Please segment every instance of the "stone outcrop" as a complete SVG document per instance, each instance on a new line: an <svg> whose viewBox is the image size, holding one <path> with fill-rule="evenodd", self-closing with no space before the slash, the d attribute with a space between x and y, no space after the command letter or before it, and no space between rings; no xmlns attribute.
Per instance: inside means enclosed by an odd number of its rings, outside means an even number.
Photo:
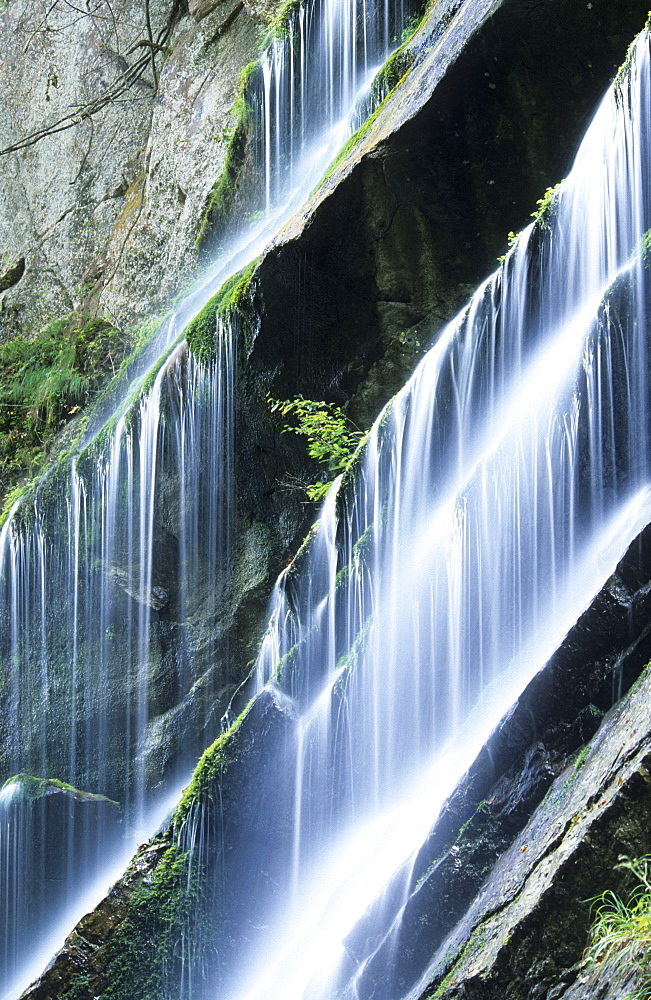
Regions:
<svg viewBox="0 0 651 1000"><path fill-rule="evenodd" d="M95 843L100 856L120 845L124 835L120 805L103 796L84 791L58 781L19 774L7 780L0 790L0 856L2 876L0 883L0 907L3 917L3 933L0 939L0 965L3 977L16 971L12 962L27 963L33 958L34 943L52 931L52 914L65 908L75 887L89 883L96 875L94 866L79 845L91 841ZM13 886L10 877L12 872L19 873ZM28 927L28 934L21 937L20 930Z"/></svg>
<svg viewBox="0 0 651 1000"><path fill-rule="evenodd" d="M591 921L590 899L607 889L620 889L625 880L616 867L619 855L646 854L651 847L649 820L651 808L651 718L649 707L651 640L649 633L651 566L649 558L651 531L648 527L630 547L614 574L565 639L545 668L534 678L497 729L441 813L414 866L410 892L399 927L387 928L385 939L375 942L373 954L357 984L360 998L375 1000L393 988L397 995L488 998L560 997L572 986L575 997L591 995L580 992L581 962ZM369 946L362 921L347 943L352 955ZM393 967L394 983L387 983L383 959L389 948L398 957Z"/></svg>

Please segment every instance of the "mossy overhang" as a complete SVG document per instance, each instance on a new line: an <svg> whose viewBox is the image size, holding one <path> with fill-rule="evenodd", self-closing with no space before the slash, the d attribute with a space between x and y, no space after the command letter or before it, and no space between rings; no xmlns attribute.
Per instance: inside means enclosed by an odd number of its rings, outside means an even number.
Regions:
<svg viewBox="0 0 651 1000"><path fill-rule="evenodd" d="M119 803L101 794L85 791L58 779L50 778L41 778L25 773L19 773L7 779L0 790L0 797L5 798L7 802L35 802L52 795L61 795L68 796L79 802L102 802L119 809Z"/></svg>

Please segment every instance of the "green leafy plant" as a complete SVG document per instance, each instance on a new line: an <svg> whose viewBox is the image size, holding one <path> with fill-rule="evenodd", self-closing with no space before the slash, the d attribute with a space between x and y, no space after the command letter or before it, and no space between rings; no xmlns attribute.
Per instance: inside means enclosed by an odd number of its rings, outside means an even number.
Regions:
<svg viewBox="0 0 651 1000"><path fill-rule="evenodd" d="M592 901L595 908L595 917L591 930L591 943L586 956L589 967L600 966L601 971L614 985L634 970L638 972L641 984L628 996L628 1000L649 1000L651 996L651 856L644 856L634 859L621 856L616 868L630 871L636 883L624 899L612 891L607 891Z"/></svg>
<svg viewBox="0 0 651 1000"><path fill-rule="evenodd" d="M509 251L518 241L519 235L513 232L514 231L509 231L507 235L507 244ZM507 254L505 254L498 257L497 260L500 264L504 262L506 258Z"/></svg>
<svg viewBox="0 0 651 1000"><path fill-rule="evenodd" d="M536 203L538 208L531 214L543 228L548 228L551 220L556 210L562 185L565 181L561 181L555 185L548 187L541 199L538 199Z"/></svg>
<svg viewBox="0 0 651 1000"><path fill-rule="evenodd" d="M347 470L363 435L352 423L342 410L334 404L306 399L300 394L291 399L283 400L267 397L272 412L279 412L282 416L292 418L293 422L285 425L282 432L290 432L306 437L308 445L308 454L326 467L330 474L327 478L305 487L309 499L316 502L324 498L335 476Z"/></svg>

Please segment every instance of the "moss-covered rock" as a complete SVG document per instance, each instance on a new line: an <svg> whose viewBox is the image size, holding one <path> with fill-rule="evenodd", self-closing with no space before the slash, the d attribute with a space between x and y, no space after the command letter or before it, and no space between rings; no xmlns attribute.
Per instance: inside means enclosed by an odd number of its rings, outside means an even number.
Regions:
<svg viewBox="0 0 651 1000"><path fill-rule="evenodd" d="M0 345L0 498L0 507L7 508L10 498L6 496L15 486L16 480L28 474L33 477L42 471L47 457L63 427L94 399L111 376L115 374L130 346L129 337L107 319L76 311L49 324L33 338L19 336Z"/></svg>
<svg viewBox="0 0 651 1000"><path fill-rule="evenodd" d="M89 792L78 789L68 783L52 778L39 778L32 775L22 773L6 779L0 790L0 796L5 806L19 802L34 803L47 796L60 795L68 796L79 802L101 802L114 806L119 809L119 803L103 795Z"/></svg>
<svg viewBox="0 0 651 1000"><path fill-rule="evenodd" d="M194 999L213 997L221 961L259 931L255 922L270 904L278 888L269 875L269 862L277 864L280 851L290 852L286 835L292 815L292 781L271 773L275 751L287 738L294 723L271 693L263 692L204 754L167 830L139 849L127 871L97 908L81 920L41 978L23 994L24 1000L91 1000L98 995L110 1000L167 1000L178 995L178 984L192 971ZM237 864L234 846L241 837L248 842L256 859L255 869L244 870ZM241 898L255 899L257 916L241 915Z"/></svg>
<svg viewBox="0 0 651 1000"><path fill-rule="evenodd" d="M197 359L205 364L214 358L217 344L217 323L220 318L226 324L231 324L238 320L241 334L246 342L251 340L251 334L246 324L246 319L242 309L257 262L255 259L244 268L228 279L189 324L184 333L188 346Z"/></svg>

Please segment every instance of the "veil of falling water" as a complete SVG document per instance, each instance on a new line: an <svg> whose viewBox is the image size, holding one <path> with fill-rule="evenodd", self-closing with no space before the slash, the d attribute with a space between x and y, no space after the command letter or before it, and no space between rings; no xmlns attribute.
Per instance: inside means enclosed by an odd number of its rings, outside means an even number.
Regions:
<svg viewBox="0 0 651 1000"><path fill-rule="evenodd" d="M226 327L216 330L220 356L208 366L198 364L177 341L184 327L227 278L254 257L315 186L339 147L373 104L365 95L375 70L400 38L409 9L406 0L309 0L289 13L283 35L267 41L246 92L254 117L251 139L261 189L251 199L261 210L255 226L242 225L198 287L166 325L138 378L166 358L150 388L131 407L118 398L114 415L70 462L66 478L45 479L32 498L17 507L0 534L0 649L4 695L8 701L7 739L12 773L57 779L120 800L122 827L111 819L109 805L103 806L105 822L59 817L57 831L51 830L51 796L31 804L14 784L0 793L0 995L13 996L40 968L24 971L39 939L71 905L68 929L78 894L107 863L125 837L144 837L152 799L146 772L153 744L170 739L161 720L170 704L191 705L194 732L172 749L169 782L188 773L198 749L219 731L210 684L197 677L197 648L204 664L216 658L210 612L229 583L233 428L233 334ZM49 870L47 842L52 837L68 845L66 872ZM152 673L154 661L162 664L161 677Z"/></svg>
<svg viewBox="0 0 651 1000"><path fill-rule="evenodd" d="M649 433L649 332L650 86L648 34L636 43L628 74L605 98L584 140L570 175L537 224L524 232L504 263L444 333L372 432L355 474L331 495L306 550L280 578L258 665L260 681L296 720L273 765L278 805L270 793L269 829L282 826L272 811L284 809L292 842L276 873L279 893L262 907L252 893L242 904L259 933L243 935L230 969L221 969L212 987L230 1000L362 998L373 953L398 928L404 898L395 880L385 906L376 901L393 872L401 868L407 887L410 855L421 843L440 806L509 705L544 663L612 570L627 545L651 515ZM222 857L219 877L226 884L244 871L262 862L241 843L237 858ZM366 952L357 947L354 960L341 943L375 899L378 927L365 917ZM381 995L388 1000L408 995L425 970L413 967L409 983L394 985L389 968L380 969ZM195 834L207 819L198 813L188 820L182 836L204 865Z"/></svg>

